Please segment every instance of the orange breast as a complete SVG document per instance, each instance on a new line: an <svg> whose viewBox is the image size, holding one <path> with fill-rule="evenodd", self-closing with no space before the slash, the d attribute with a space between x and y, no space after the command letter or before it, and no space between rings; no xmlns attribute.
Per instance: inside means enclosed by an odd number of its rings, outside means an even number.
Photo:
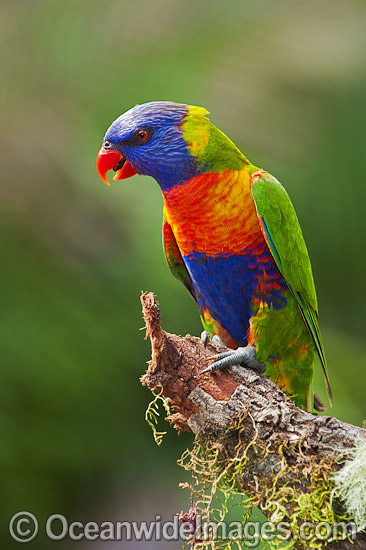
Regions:
<svg viewBox="0 0 366 550"><path fill-rule="evenodd" d="M220 173L205 174L193 178L183 185L178 185L163 193L167 220L171 226L182 255L188 255L195 251L203 253L209 256L215 256L219 254L241 254L245 248L263 239L257 217L256 210L250 187L250 176L245 168L239 171L228 170Z"/></svg>

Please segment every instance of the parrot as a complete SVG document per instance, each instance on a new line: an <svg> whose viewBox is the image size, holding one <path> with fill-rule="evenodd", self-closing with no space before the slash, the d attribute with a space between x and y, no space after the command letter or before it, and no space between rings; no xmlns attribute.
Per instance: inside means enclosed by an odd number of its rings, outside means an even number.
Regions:
<svg viewBox="0 0 366 550"><path fill-rule="evenodd" d="M115 171L114 180L122 180L137 174L152 176L159 185L163 196L163 246L168 265L173 275L182 282L197 303L205 335L223 342L229 350L211 357L211 363L204 371L213 371L237 364L260 370L292 399L297 406L308 411L326 409L312 387L316 355L322 365L330 406L332 399L324 348L318 322L318 303L309 255L295 210L285 189L273 175L251 163L230 139L209 120L206 108L167 101L152 101L134 107L119 116L107 130L97 157L97 171L102 180L110 186L107 176L109 170Z"/></svg>

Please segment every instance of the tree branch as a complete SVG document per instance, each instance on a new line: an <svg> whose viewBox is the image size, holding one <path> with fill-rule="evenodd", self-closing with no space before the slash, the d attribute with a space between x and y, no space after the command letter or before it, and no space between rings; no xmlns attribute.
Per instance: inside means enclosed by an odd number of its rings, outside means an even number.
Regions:
<svg viewBox="0 0 366 550"><path fill-rule="evenodd" d="M141 379L142 384L153 390L161 391L163 396L169 400L174 413L165 418L177 429L191 430L207 448L218 450L219 463L229 474L233 459L241 460L245 454L245 467L239 471L231 472L238 492L247 494L269 519L274 517L273 510L269 504L269 494L276 494L281 499L283 516L299 522L308 516L299 512L300 498L322 493L329 500L332 483L329 476L341 466L334 459L341 454L341 450L354 447L358 437L365 434L365 430L328 416L317 416L301 410L272 382L264 376L243 367L232 367L214 374L199 374L207 365L206 359L217 352L217 348L209 344L205 349L200 339L189 335L182 338L164 331L160 325L161 315L153 294L143 293L141 299L146 327L146 337L150 338L152 346L152 357L147 372ZM357 540L351 543L347 540L337 541L328 544L327 548L347 549L366 548L366 536L364 532L357 534ZM328 503L326 519L333 507ZM324 508L316 513L323 519ZM274 482L277 490L273 493Z"/></svg>

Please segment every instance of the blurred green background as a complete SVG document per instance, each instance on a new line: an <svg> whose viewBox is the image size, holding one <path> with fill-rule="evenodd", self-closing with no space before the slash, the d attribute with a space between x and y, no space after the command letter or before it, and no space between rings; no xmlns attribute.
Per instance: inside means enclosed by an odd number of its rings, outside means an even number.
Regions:
<svg viewBox="0 0 366 550"><path fill-rule="evenodd" d="M364 288L366 261L364 250L366 189L364 184L365 100L365 2L356 0L236 1L159 0L136 2L117 0L2 0L0 7L1 270L0 469L0 534L3 548L16 548L6 530L13 513L27 509L43 520L53 513L65 514L70 521L153 519L157 513L167 517L189 506L189 494L178 489L177 483L188 478L174 463L192 439L190 433L179 437L169 428L162 447L157 449L143 415L151 394L138 383L150 354L149 342L145 342L139 297L141 290L153 290L160 300L164 326L169 332L199 334L201 330L197 309L185 289L170 275L161 248L162 198L154 180L140 176L105 187L95 172L95 158L106 129L117 116L135 104L153 100L170 100L204 106L211 111L211 121L227 133L253 162L274 174L286 187L295 205L311 256L320 306L320 321L325 343L334 395L333 415L359 425L366 417L365 293ZM181 548L176 543L98 543L98 548ZM48 549L58 545L41 536L29 547ZM319 394L325 399L321 373L317 374ZM79 542L75 548L88 549L91 543ZM66 539L63 546L74 548Z"/></svg>

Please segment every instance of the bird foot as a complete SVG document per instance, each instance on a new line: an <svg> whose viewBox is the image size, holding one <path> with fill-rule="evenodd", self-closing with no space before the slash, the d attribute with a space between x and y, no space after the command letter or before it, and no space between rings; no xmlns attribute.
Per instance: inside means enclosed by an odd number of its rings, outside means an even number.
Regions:
<svg viewBox="0 0 366 550"><path fill-rule="evenodd" d="M226 368L233 365L244 366L254 370L261 374L263 374L265 370L265 364L260 362L256 358L256 351L255 346L250 346L248 347L240 347L235 350L230 350L210 357L206 360L214 362L210 365L202 370L200 374L207 372L212 373L220 369Z"/></svg>
<svg viewBox="0 0 366 550"><path fill-rule="evenodd" d="M209 332L205 330L203 330L200 336L205 348L210 343L214 345L216 347L226 347L224 343L221 338L217 335L214 335L211 340L211 338Z"/></svg>

